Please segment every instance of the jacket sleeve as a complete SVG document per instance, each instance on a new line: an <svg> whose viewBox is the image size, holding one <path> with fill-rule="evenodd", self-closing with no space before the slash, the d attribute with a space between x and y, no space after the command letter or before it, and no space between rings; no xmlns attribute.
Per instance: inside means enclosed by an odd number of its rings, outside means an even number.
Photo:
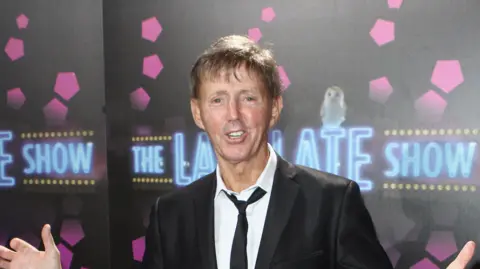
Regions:
<svg viewBox="0 0 480 269"><path fill-rule="evenodd" d="M369 212L366 207L357 182L351 181L348 185L341 203L338 217L337 228L337 233L335 238L336 252L336 260L334 268L339 269L368 269L372 268L379 269L392 269L393 267L386 253L378 240L375 228Z"/></svg>
<svg viewBox="0 0 480 269"><path fill-rule="evenodd" d="M145 239L145 250L144 254L141 269L165 269L164 261L163 257L162 242L160 232L160 218L158 209L160 197L156 201L152 207L150 215L150 221L146 232Z"/></svg>

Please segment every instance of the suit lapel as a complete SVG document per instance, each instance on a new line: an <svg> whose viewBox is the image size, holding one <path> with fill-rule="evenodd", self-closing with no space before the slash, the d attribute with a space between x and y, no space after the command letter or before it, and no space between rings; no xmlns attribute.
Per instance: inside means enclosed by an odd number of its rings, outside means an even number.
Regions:
<svg viewBox="0 0 480 269"><path fill-rule="evenodd" d="M269 268L276 249L283 231L290 218L291 213L299 188L297 184L292 179L295 174L295 167L277 155L278 162L273 185L262 237L257 259L255 269L264 269Z"/></svg>
<svg viewBox="0 0 480 269"><path fill-rule="evenodd" d="M201 255L202 264L204 269L217 269L216 258L214 232L214 197L216 185L215 172L214 172L201 179L206 181L198 191L194 199L196 224L197 228L198 244Z"/></svg>

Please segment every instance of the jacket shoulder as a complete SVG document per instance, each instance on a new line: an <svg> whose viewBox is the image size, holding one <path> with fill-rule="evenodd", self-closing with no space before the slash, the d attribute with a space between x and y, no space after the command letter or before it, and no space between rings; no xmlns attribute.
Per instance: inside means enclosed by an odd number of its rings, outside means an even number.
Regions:
<svg viewBox="0 0 480 269"><path fill-rule="evenodd" d="M214 187L215 180L215 176L214 172L204 176L187 185L183 186L179 186L165 194L161 195L157 198L156 203L165 205L166 204L170 205L179 203L186 202L193 199L197 195L203 194L205 192L211 191Z"/></svg>
<svg viewBox="0 0 480 269"><path fill-rule="evenodd" d="M339 192L343 193L348 187L352 185L356 185L356 182L347 178L337 175L308 167L299 165L295 165L296 170L296 174L293 180L297 182L303 189L310 189L314 191L322 190L323 191L328 191Z"/></svg>

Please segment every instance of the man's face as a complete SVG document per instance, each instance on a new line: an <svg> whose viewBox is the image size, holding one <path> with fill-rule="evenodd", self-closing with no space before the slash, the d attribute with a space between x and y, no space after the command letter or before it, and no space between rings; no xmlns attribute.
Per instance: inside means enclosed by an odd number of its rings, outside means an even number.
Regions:
<svg viewBox="0 0 480 269"><path fill-rule="evenodd" d="M233 74L229 77L222 76L217 79L202 81L199 91L199 98L191 100L192 113L197 126L202 129L208 134L217 157L231 163L238 163L250 160L256 156L261 148L266 146L268 139L268 129L277 122L283 105L281 97L272 99L264 85L253 72L248 72L246 68L242 66Z"/></svg>

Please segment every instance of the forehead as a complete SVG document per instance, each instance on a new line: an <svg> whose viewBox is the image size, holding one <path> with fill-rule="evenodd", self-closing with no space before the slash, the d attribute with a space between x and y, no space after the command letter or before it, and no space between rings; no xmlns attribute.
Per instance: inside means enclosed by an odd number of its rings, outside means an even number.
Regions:
<svg viewBox="0 0 480 269"><path fill-rule="evenodd" d="M235 68L228 68L220 69L216 72L212 70L211 71L207 71L201 76L200 93L214 93L212 92L223 90L223 91L228 90L241 89L245 90L266 91L265 87L260 75L256 71L252 69L248 69L244 66L240 66Z"/></svg>

